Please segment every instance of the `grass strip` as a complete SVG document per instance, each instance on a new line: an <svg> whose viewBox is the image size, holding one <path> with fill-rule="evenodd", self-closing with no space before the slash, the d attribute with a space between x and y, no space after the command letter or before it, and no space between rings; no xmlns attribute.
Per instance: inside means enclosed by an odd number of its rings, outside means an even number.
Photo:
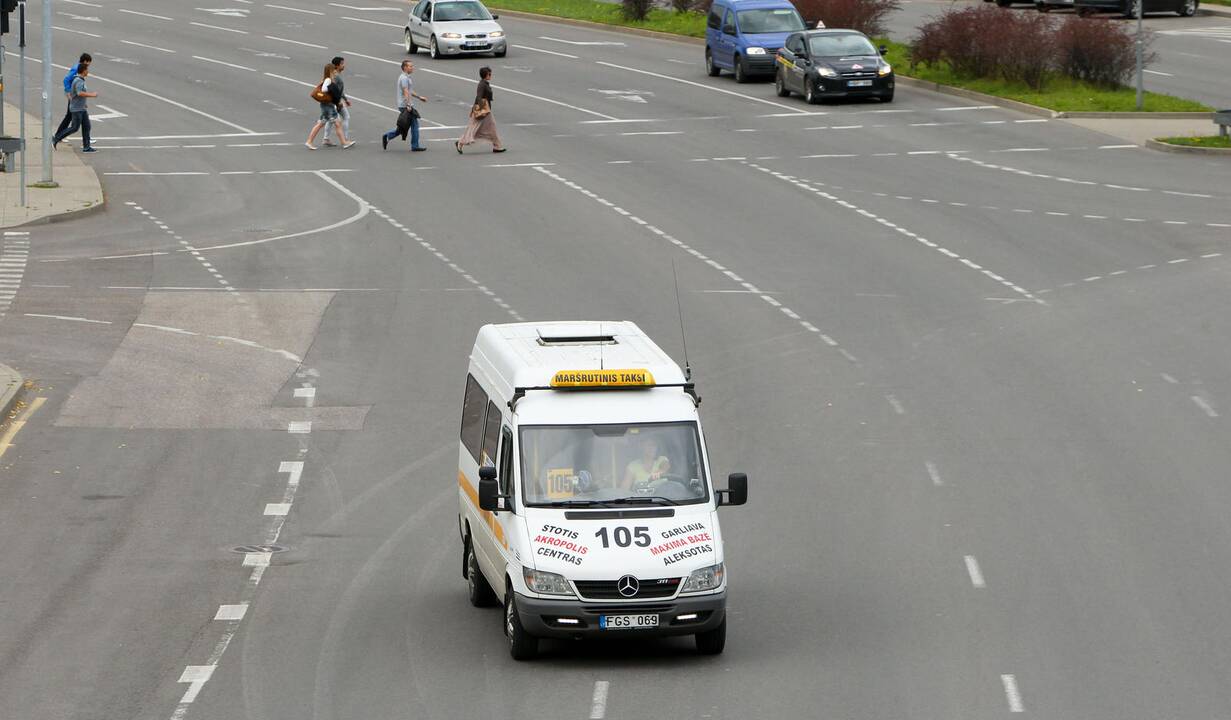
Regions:
<svg viewBox="0 0 1231 720"><path fill-rule="evenodd" d="M551 16L695 37L705 37L705 15L693 12L680 13L655 7L644 22L636 22L623 17L620 4L593 0L496 0L491 7L497 13L500 9L541 14Z"/></svg>
<svg viewBox="0 0 1231 720"><path fill-rule="evenodd" d="M1023 83L1015 83L993 78L967 78L956 75L948 66L934 66L926 64L910 65L908 45L891 41L879 41L889 46L886 58L899 73L922 80L965 89L1022 102L1056 111L1079 112L1136 112L1136 89L1125 87L1110 89L1093 85L1057 75L1048 78L1042 91L1035 90ZM1199 102L1147 91L1143 98L1143 112L1206 112L1212 109Z"/></svg>
<svg viewBox="0 0 1231 720"><path fill-rule="evenodd" d="M1195 147L1216 148L1231 149L1231 137L1215 136L1197 136L1193 137L1174 137L1158 138L1159 142L1170 144Z"/></svg>

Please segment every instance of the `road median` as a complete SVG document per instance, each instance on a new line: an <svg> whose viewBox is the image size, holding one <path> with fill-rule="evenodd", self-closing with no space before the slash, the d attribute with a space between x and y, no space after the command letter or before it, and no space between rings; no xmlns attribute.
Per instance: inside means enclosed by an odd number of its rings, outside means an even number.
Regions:
<svg viewBox="0 0 1231 720"><path fill-rule="evenodd" d="M26 117L27 170L26 205L21 202L21 175L17 167L21 157L16 158L14 173L0 173L0 229L74 219L101 210L105 205L105 196L97 173L83 159L76 150L63 143L52 153L55 187L47 188L34 186L42 177L42 120L27 112ZM8 136L19 136L20 111L16 106L5 104L5 131Z"/></svg>

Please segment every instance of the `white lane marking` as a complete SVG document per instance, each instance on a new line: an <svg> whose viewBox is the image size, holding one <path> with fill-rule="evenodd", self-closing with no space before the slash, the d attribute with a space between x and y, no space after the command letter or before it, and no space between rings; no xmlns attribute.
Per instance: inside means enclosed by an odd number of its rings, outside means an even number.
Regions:
<svg viewBox="0 0 1231 720"><path fill-rule="evenodd" d="M966 567L973 587L981 589L987 587L977 560L973 555L966 555L964 558Z"/></svg>
<svg viewBox="0 0 1231 720"><path fill-rule="evenodd" d="M980 105L978 106L960 106L936 108L933 110L943 112L954 111L977 110L982 110L997 109L997 106L985 105Z"/></svg>
<svg viewBox="0 0 1231 720"><path fill-rule="evenodd" d="M86 6L90 7L99 8L103 7L103 5L84 1L85 0L62 0L65 2L78 5Z"/></svg>
<svg viewBox="0 0 1231 720"><path fill-rule="evenodd" d="M525 50L573 59L579 59L579 56L528 46L516 44L512 44L512 47Z"/></svg>
<svg viewBox="0 0 1231 720"><path fill-rule="evenodd" d="M147 17L164 21L173 21L173 18L154 14L126 9L121 8L117 11L123 13Z"/></svg>
<svg viewBox="0 0 1231 720"><path fill-rule="evenodd" d="M1161 377L1167 382L1171 384L1178 384L1178 380L1172 376L1166 373L1161 373Z"/></svg>
<svg viewBox="0 0 1231 720"><path fill-rule="evenodd" d="M272 4L267 4L263 5L268 8L313 15L320 16L326 15L325 13L318 11L288 6Z"/></svg>
<svg viewBox="0 0 1231 720"><path fill-rule="evenodd" d="M401 24L390 23L377 21L366 19L347 16L342 16L342 19L357 22L401 29L404 29L405 26Z"/></svg>
<svg viewBox="0 0 1231 720"><path fill-rule="evenodd" d="M1169 265L1170 264L1178 264L1188 262L1188 258L1179 258L1167 261Z"/></svg>
<svg viewBox="0 0 1231 720"><path fill-rule="evenodd" d="M265 35L266 39L298 45L318 49L327 49L326 46L283 38L280 37Z"/></svg>
<svg viewBox="0 0 1231 720"><path fill-rule="evenodd" d="M929 477L935 486L943 486L944 484L937 467L934 462L928 461L924 463Z"/></svg>
<svg viewBox="0 0 1231 720"><path fill-rule="evenodd" d="M1174 77L1174 74L1153 70L1143 69L1144 74L1145 73L1167 77Z"/></svg>
<svg viewBox="0 0 1231 720"><path fill-rule="evenodd" d="M1203 258L1207 258L1205 259L1220 257L1222 253L1207 253L1209 254L1204 254L1200 256Z"/></svg>
<svg viewBox="0 0 1231 720"><path fill-rule="evenodd" d="M312 421L291 421L288 423L287 432L290 434L310 434L312 425Z"/></svg>
<svg viewBox="0 0 1231 720"><path fill-rule="evenodd" d="M605 717L609 688L609 682L600 680L595 682L592 698L591 711L589 716L590 720L601 720Z"/></svg>
<svg viewBox="0 0 1231 720"><path fill-rule="evenodd" d="M218 60L202 56L193 55L192 58L198 60L225 66L236 69L252 72L257 72L254 68L231 63Z"/></svg>
<svg viewBox="0 0 1231 720"><path fill-rule="evenodd" d="M1163 193L1165 194L1188 197L1209 199L1214 197L1208 194L1164 190Z"/></svg>
<svg viewBox="0 0 1231 720"><path fill-rule="evenodd" d="M291 503L267 503L263 514L266 516L284 516L288 515L291 507Z"/></svg>
<svg viewBox="0 0 1231 720"><path fill-rule="evenodd" d="M522 96L570 109L586 114L608 120L614 120L619 119L612 116L553 99L540 96L500 85L496 87L500 91ZM458 80L473 85L473 79L420 66L417 71ZM347 50L343 54L396 65L400 65L400 61L390 60Z"/></svg>
<svg viewBox="0 0 1231 720"><path fill-rule="evenodd" d="M540 35L538 39L545 40L578 46L611 46L624 47L627 43L616 41L578 41L562 39Z"/></svg>
<svg viewBox="0 0 1231 720"><path fill-rule="evenodd" d="M295 486L299 484L304 468L304 462L300 461L284 461L280 463L278 473L289 473L288 482L288 486Z"/></svg>
<svg viewBox="0 0 1231 720"><path fill-rule="evenodd" d="M641 74L688 85L715 92L717 92L776 107L799 114L804 114L808 112L784 104L745 94L709 85L667 75L602 61L596 61L596 64L604 66Z"/></svg>
<svg viewBox="0 0 1231 720"><path fill-rule="evenodd" d="M239 621L244 618L249 604L246 602L235 604L225 604L220 606L214 617L215 620L226 621Z"/></svg>
<svg viewBox="0 0 1231 720"><path fill-rule="evenodd" d="M618 134L621 136L649 136L674 135L683 134L683 131L634 131L630 132L622 132Z"/></svg>
<svg viewBox="0 0 1231 720"><path fill-rule="evenodd" d="M988 269L962 257L958 254L916 233L889 221L795 177L787 175L753 163L746 163L749 167L777 178L848 209L853 210L865 217L874 220L884 226L925 246L960 262L1037 304L1046 305L1047 303L1020 286Z"/></svg>
<svg viewBox="0 0 1231 720"><path fill-rule="evenodd" d="M1192 396L1191 399L1210 418L1218 418L1219 416L1218 412L1205 400L1199 396Z"/></svg>
<svg viewBox="0 0 1231 720"><path fill-rule="evenodd" d="M272 556L271 552L258 552L254 553L246 553L242 565L245 567L268 567Z"/></svg>
<svg viewBox="0 0 1231 720"><path fill-rule="evenodd" d="M1002 674L1001 678L1010 712L1015 713L1020 713L1024 712L1024 707L1014 674Z"/></svg>
<svg viewBox="0 0 1231 720"><path fill-rule="evenodd" d="M95 38L100 38L103 36L100 35L84 31L67 28L56 26L52 26L53 29L65 32L83 35Z"/></svg>
<svg viewBox="0 0 1231 720"><path fill-rule="evenodd" d="M906 413L905 409L899 400L892 393L885 396L887 401L891 406L896 414L901 415L905 415Z"/></svg>
<svg viewBox="0 0 1231 720"><path fill-rule="evenodd" d="M375 11L404 12L404 10L399 8L385 7L368 7L356 6L334 2L327 3L331 6L342 8L355 11Z"/></svg>
<svg viewBox="0 0 1231 720"><path fill-rule="evenodd" d="M90 319L81 317L33 313L24 313L24 316L48 319L54 319L64 321L68 321L92 324L110 325L113 322L109 321Z"/></svg>
<svg viewBox="0 0 1231 720"><path fill-rule="evenodd" d="M91 73L90 77L95 80L111 84L142 95L152 98L233 128L245 134L252 135L256 133L250 129L223 119L198 109L142 89L114 80ZM69 67L53 63L51 66L66 71ZM19 55L10 51L6 51L6 55L14 57L20 57ZM41 63L41 59L27 58L35 63Z"/></svg>
<svg viewBox="0 0 1231 720"><path fill-rule="evenodd" d="M247 31L207 24L194 21L190 21L190 24L195 26L238 34L248 34Z"/></svg>
<svg viewBox="0 0 1231 720"><path fill-rule="evenodd" d="M1119 144L1115 145L1104 145L1098 146L1098 149L1134 149L1138 147L1137 145L1133 144Z"/></svg>
<svg viewBox="0 0 1231 720"><path fill-rule="evenodd" d="M293 397L315 398L316 388L312 387L302 387L293 389Z"/></svg>
<svg viewBox="0 0 1231 720"><path fill-rule="evenodd" d="M203 665L201 666L186 666L178 682L183 683L189 683L189 687L181 699L181 704L189 704L193 703L205 683L209 681L217 665Z"/></svg>

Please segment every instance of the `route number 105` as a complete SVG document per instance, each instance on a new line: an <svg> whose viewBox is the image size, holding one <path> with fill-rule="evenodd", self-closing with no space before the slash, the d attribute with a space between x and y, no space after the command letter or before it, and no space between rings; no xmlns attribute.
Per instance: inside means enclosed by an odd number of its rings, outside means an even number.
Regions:
<svg viewBox="0 0 1231 720"><path fill-rule="evenodd" d="M636 526L630 531L628 527L619 526L612 530L609 537L608 529L604 527L596 532L594 536L601 540L604 548L609 548L612 540L619 547L628 547L634 543L640 547L648 547L652 541L647 526Z"/></svg>

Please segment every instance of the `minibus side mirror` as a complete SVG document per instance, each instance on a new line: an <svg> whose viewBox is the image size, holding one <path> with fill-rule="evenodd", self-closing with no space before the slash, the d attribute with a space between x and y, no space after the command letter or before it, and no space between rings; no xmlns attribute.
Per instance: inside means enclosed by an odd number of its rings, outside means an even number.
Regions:
<svg viewBox="0 0 1231 720"><path fill-rule="evenodd" d="M728 484L728 489L717 491L719 505L746 505L748 490L746 473L733 473L729 475Z"/></svg>
<svg viewBox="0 0 1231 720"><path fill-rule="evenodd" d="M479 500L479 506L481 510L498 513L501 509L499 499L499 489L497 479L497 472L495 466L484 466L479 469L480 478L478 490Z"/></svg>

